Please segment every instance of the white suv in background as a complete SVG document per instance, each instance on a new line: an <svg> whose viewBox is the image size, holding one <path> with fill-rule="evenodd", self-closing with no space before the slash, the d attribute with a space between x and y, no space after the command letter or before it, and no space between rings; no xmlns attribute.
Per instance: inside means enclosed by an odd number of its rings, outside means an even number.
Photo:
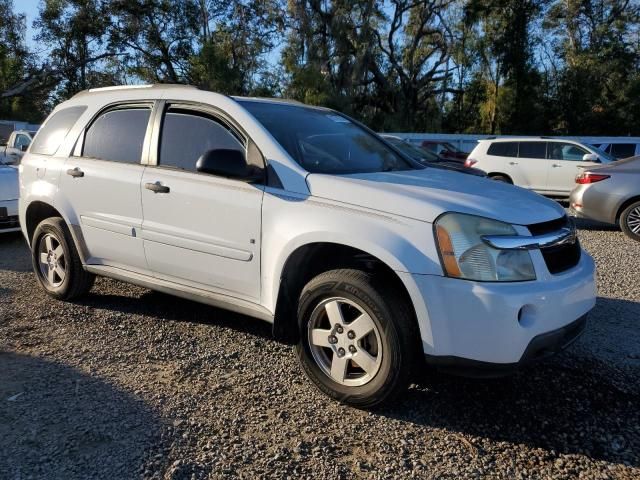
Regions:
<svg viewBox="0 0 640 480"><path fill-rule="evenodd" d="M504 372L563 348L580 334L595 300L594 261L579 246L575 230L559 204L527 191L477 177L422 166L392 147L372 131L336 111L279 100L235 98L184 86L167 85L100 89L79 94L57 107L44 124L21 163L20 222L31 249L34 272L43 289L54 298L69 300L88 292L98 274L228 309L270 322L277 337L294 343L304 371L323 392L343 402L363 407L385 402L409 383L412 370L428 363L464 374Z"/></svg>
<svg viewBox="0 0 640 480"><path fill-rule="evenodd" d="M529 137L517 138L494 138L479 140L477 145L470 154L465 164L466 166L479 168L487 172L490 178L523 187L545 195L561 197L568 197L575 184L575 177L585 169L594 167L598 164L610 163L616 159L594 147L570 140L547 138L533 138Z"/></svg>

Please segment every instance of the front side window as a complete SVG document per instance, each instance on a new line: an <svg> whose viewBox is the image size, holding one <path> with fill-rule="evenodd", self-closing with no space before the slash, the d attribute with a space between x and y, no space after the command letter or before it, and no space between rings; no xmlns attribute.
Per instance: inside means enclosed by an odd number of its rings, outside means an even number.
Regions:
<svg viewBox="0 0 640 480"><path fill-rule="evenodd" d="M578 161L582 161L584 155L590 153L587 150L573 144L558 142L548 142L548 154L550 159L559 160Z"/></svg>
<svg viewBox="0 0 640 480"><path fill-rule="evenodd" d="M76 106L59 110L50 117L39 131L34 140L30 151L34 154L48 155L52 155L56 152L75 123L86 110L87 106Z"/></svg>
<svg viewBox="0 0 640 480"><path fill-rule="evenodd" d="M519 142L519 158L525 158L546 159L546 142L528 142Z"/></svg>
<svg viewBox="0 0 640 480"><path fill-rule="evenodd" d="M619 158L625 158L630 157L635 155L635 144L625 143L627 144L611 144L611 153L614 157Z"/></svg>
<svg viewBox="0 0 640 480"><path fill-rule="evenodd" d="M367 173L402 170L420 169L419 163L413 164L388 146L380 139L347 118L332 111L295 105L244 100L238 101L261 123L296 162L309 172L334 174Z"/></svg>
<svg viewBox="0 0 640 480"><path fill-rule="evenodd" d="M81 156L116 162L139 164L141 160L144 141L151 111L150 107L123 107L103 113L90 125L86 132Z"/></svg>
<svg viewBox="0 0 640 480"><path fill-rule="evenodd" d="M180 109L169 109L164 117L161 136L159 160L159 165L194 172L196 171L196 162L206 151L218 149L231 149L245 151L245 147L242 140L232 130L212 116L195 111Z"/></svg>

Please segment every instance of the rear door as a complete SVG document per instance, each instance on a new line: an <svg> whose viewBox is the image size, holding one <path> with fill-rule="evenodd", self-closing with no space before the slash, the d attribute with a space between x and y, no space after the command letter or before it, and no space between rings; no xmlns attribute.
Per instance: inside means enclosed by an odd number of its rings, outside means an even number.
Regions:
<svg viewBox="0 0 640 480"><path fill-rule="evenodd" d="M118 104L98 114L81 135L73 156L68 158L60 181L61 189L77 213L89 256L88 263L112 266L145 273L147 267L141 235L142 209L140 185L144 169L143 152L147 152L152 103Z"/></svg>
<svg viewBox="0 0 640 480"><path fill-rule="evenodd" d="M550 193L564 195L568 195L575 186L575 177L585 169L598 165L597 163L584 161L583 156L591 152L575 144L566 142L548 142L547 154L549 161L548 189Z"/></svg>
<svg viewBox="0 0 640 480"><path fill-rule="evenodd" d="M539 192L545 192L547 188L547 175L548 163L546 159L546 142L542 141L522 141L517 143L518 152L516 158L511 158L506 162L505 171L511 178L516 185Z"/></svg>
<svg viewBox="0 0 640 480"><path fill-rule="evenodd" d="M159 139L154 138L153 144L158 146L155 165L147 167L142 180L142 200L144 212L143 232L145 253L150 268L158 278L193 287L254 301L259 300L260 287L261 212L264 186L197 172L195 163L207 151L217 149L236 149L262 163L262 157L248 137L234 125L226 115L209 107L176 103L167 106L158 125Z"/></svg>

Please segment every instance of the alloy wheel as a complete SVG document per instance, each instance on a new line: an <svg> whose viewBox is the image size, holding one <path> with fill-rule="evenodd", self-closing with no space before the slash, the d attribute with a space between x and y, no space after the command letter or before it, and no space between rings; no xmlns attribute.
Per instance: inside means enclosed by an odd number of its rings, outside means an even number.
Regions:
<svg viewBox="0 0 640 480"><path fill-rule="evenodd" d="M320 302L312 312L308 332L308 341L313 358L322 371L334 381L344 386L361 386L366 384L374 378L381 366L383 353L381 337L378 327L369 314L358 304L348 299L339 297L333 297Z"/></svg>
<svg viewBox="0 0 640 480"><path fill-rule="evenodd" d="M63 248L60 241L51 233L47 233L40 238L38 249L39 255L39 269L42 277L50 287L55 288L59 287L64 281L67 275L67 264Z"/></svg>
<svg viewBox="0 0 640 480"><path fill-rule="evenodd" d="M635 234L640 234L640 206L634 209L628 214L626 222L629 229Z"/></svg>

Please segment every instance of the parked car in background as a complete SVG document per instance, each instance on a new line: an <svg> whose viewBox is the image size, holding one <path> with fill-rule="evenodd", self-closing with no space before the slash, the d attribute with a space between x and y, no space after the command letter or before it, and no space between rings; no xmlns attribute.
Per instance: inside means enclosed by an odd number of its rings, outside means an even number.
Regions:
<svg viewBox="0 0 640 480"><path fill-rule="evenodd" d="M585 329L587 314L595 304L595 264L577 241L575 228L557 203L521 189L469 175L425 167L399 153L375 133L337 111L280 100L232 97L185 86L138 86L83 91L57 107L43 125L21 164L20 223L31 250L34 273L44 292L62 301L87 293L98 274L236 311L270 322L277 337L293 342L304 372L321 391L339 401L364 408L380 404L401 393L424 361L459 373L502 374L564 348Z"/></svg>
<svg viewBox="0 0 640 480"><path fill-rule="evenodd" d="M529 189L545 195L567 198L575 185L574 178L584 170L602 164L608 164L615 160L609 155L593 147L575 141L540 137L536 138L527 137L519 138L496 138L480 140L474 150L470 153L465 165L482 169L487 172L489 177L495 180L509 183Z"/></svg>
<svg viewBox="0 0 640 480"><path fill-rule="evenodd" d="M476 168L467 168L463 163L442 158L438 155L421 147L418 147L399 137L387 134L380 134L384 139L403 153L418 162L427 166L435 168L441 168L479 176L486 177L486 172Z"/></svg>
<svg viewBox="0 0 640 480"><path fill-rule="evenodd" d="M577 184L570 197L570 206L572 214L578 217L587 218L612 224L618 224L623 232L629 237L640 242L640 157L633 157L603 166L585 170L574 180Z"/></svg>
<svg viewBox="0 0 640 480"><path fill-rule="evenodd" d="M31 143L36 133L35 131L18 130L11 133L5 145L0 145L0 162L9 165L15 165L19 164L21 159Z"/></svg>
<svg viewBox="0 0 640 480"><path fill-rule="evenodd" d="M418 140L417 142L419 146L445 159L461 162L462 164L469 154L458 149L453 145L450 142L433 140Z"/></svg>
<svg viewBox="0 0 640 480"><path fill-rule="evenodd" d="M595 144L594 146L605 152L613 157L617 159L623 159L635 156L640 154L640 143L634 142L627 142L623 140L617 140L606 143Z"/></svg>
<svg viewBox="0 0 640 480"><path fill-rule="evenodd" d="M19 230L18 215L18 207L19 189L18 172L17 168L0 164L0 234Z"/></svg>

